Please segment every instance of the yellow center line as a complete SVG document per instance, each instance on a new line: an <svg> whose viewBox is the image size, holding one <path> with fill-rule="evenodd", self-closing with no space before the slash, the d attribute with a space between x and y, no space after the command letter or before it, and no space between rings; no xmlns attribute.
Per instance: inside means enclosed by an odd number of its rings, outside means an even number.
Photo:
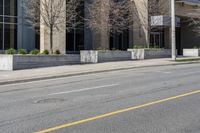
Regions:
<svg viewBox="0 0 200 133"><path fill-rule="evenodd" d="M34 133L47 133L55 131L61 129L77 125L85 123L96 120L101 119L107 117L108 117L122 113L135 110L136 109L147 107L149 106L158 104L163 103L168 101L173 100L180 98L181 98L195 94L196 94L200 93L200 90L195 90L197 91L194 91L187 93L171 97L160 100L159 100L152 102L151 102L137 106L132 106L134 107L127 108L112 112L97 116L86 119L85 119L78 121L77 121L70 123L65 124L50 128L40 131Z"/></svg>

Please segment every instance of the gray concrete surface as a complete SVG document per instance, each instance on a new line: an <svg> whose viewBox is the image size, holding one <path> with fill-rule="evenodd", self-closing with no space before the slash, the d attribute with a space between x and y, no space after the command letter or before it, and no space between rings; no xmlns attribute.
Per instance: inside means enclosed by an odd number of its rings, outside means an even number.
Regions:
<svg viewBox="0 0 200 133"><path fill-rule="evenodd" d="M69 54L65 55L0 55L0 70L16 70L27 69L34 68L47 67L58 66L74 64L80 64L80 55L76 54Z"/></svg>
<svg viewBox="0 0 200 133"><path fill-rule="evenodd" d="M138 60L149 59L164 58L170 58L171 56L171 49L129 49L127 50L132 52L132 59Z"/></svg>
<svg viewBox="0 0 200 133"><path fill-rule="evenodd" d="M6 55L2 54L1 56L0 54L0 70L13 70L13 56L11 55Z"/></svg>
<svg viewBox="0 0 200 133"><path fill-rule="evenodd" d="M187 64L189 65L167 66L157 67L139 68L135 69L109 72L94 74L84 75L47 80L5 85L0 85L0 132L5 133L30 133L42 130L51 127L84 119L125 108L140 105L146 103L197 90L200 88L200 69L199 71L200 64ZM200 131L200 100L199 93L182 98L173 100L159 104L154 105L123 113L113 116L66 128L55 131L55 133L199 133Z"/></svg>
<svg viewBox="0 0 200 133"><path fill-rule="evenodd" d="M183 62L176 62L172 61L168 58L164 58L164 59L141 60L135 61L112 62L103 63L95 64L89 64L73 65L61 66L45 68L32 69L15 71L0 71L0 85L5 84L16 83L23 82L40 80L56 78L61 77L66 77L78 75L84 75L94 73L123 70L130 69L140 68L144 68L160 66L180 65L187 64L196 63L200 63L199 61ZM189 58L183 58L186 59L191 59Z"/></svg>
<svg viewBox="0 0 200 133"><path fill-rule="evenodd" d="M82 50L80 54L81 58L81 62L88 63L99 63L103 62L116 61L124 61L131 60L132 52L126 51L103 51L87 50Z"/></svg>
<svg viewBox="0 0 200 133"><path fill-rule="evenodd" d="M2 50L0 50L0 54L4 54L5 52Z"/></svg>
<svg viewBox="0 0 200 133"><path fill-rule="evenodd" d="M183 56L188 57L199 57L200 55L200 49L183 49Z"/></svg>

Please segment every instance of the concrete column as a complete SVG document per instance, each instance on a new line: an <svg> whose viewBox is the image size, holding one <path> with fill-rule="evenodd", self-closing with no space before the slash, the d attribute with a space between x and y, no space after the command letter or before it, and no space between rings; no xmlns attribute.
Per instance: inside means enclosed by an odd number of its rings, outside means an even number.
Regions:
<svg viewBox="0 0 200 133"><path fill-rule="evenodd" d="M171 45L172 51L172 60L176 60L176 23L175 8L175 0L171 0L171 41L172 47Z"/></svg>
<svg viewBox="0 0 200 133"><path fill-rule="evenodd" d="M61 53L64 54L66 53L66 30L65 25L66 27L66 21L63 22L63 23L59 25L57 29L54 29L53 34L53 51L60 50ZM43 21L41 17L40 32L40 49L41 51L46 50L44 49L50 50L50 31L49 27L45 26ZM66 10L66 4L63 4L63 10ZM62 16L66 16L65 12L63 12ZM41 4L41 11L42 13L42 8L43 8Z"/></svg>
<svg viewBox="0 0 200 133"><path fill-rule="evenodd" d="M134 10L133 17L133 35L134 45L142 45L147 46L149 42L148 35L148 0L133 0L133 4L135 4Z"/></svg>
<svg viewBox="0 0 200 133"><path fill-rule="evenodd" d="M94 32L92 33L93 39L93 49L96 49L102 47L100 48L105 48L109 49L110 39L110 35L108 26L109 12L109 0L102 0L102 4L101 7L96 7L98 8L102 8L102 12L100 13L99 17L103 19L102 20L100 27L101 25L100 31L96 32Z"/></svg>
<svg viewBox="0 0 200 133"><path fill-rule="evenodd" d="M105 16L103 17L108 20L102 20L101 27L104 27L100 33L101 33L101 40L100 38L101 43L101 47L109 49L110 40L109 42L110 36L110 32L108 26L109 12L110 11L109 8L110 8L109 5L109 0L101 0L108 3L105 4L108 6L106 6L102 4L102 7L100 8L103 8L104 12L102 12L101 17Z"/></svg>

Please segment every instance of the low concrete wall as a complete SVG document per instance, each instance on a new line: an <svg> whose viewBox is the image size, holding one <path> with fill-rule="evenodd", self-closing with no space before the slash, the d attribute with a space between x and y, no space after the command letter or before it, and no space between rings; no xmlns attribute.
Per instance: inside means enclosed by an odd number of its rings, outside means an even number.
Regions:
<svg viewBox="0 0 200 133"><path fill-rule="evenodd" d="M127 51L103 51L87 50L89 51L86 50L82 51L81 52L81 62L88 63L98 63L103 62L116 61L120 61L131 60L131 52Z"/></svg>
<svg viewBox="0 0 200 133"><path fill-rule="evenodd" d="M13 55L2 55L4 54L0 55L0 70L13 70L14 66L13 68Z"/></svg>
<svg viewBox="0 0 200 133"><path fill-rule="evenodd" d="M132 59L138 60L147 59L163 58L170 58L171 56L171 49L129 49L127 50L132 52Z"/></svg>
<svg viewBox="0 0 200 133"><path fill-rule="evenodd" d="M200 56L200 49L183 49L183 56L188 57L196 57Z"/></svg>
<svg viewBox="0 0 200 133"><path fill-rule="evenodd" d="M13 70L28 69L32 68L47 67L56 66L72 64L76 64L80 63L80 55L70 54L68 55L0 55L0 70Z"/></svg>
<svg viewBox="0 0 200 133"><path fill-rule="evenodd" d="M0 50L0 54L4 54L5 52L6 51Z"/></svg>

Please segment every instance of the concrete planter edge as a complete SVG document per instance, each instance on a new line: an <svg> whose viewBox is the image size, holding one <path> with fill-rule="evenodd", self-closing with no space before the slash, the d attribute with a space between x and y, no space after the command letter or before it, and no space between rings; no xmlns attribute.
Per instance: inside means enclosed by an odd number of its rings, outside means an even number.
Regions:
<svg viewBox="0 0 200 133"><path fill-rule="evenodd" d="M200 55L200 49L183 49L183 56L188 57L199 57Z"/></svg>
<svg viewBox="0 0 200 133"><path fill-rule="evenodd" d="M149 59L163 58L167 58L171 57L171 49L129 49L127 50L132 52L132 59L138 60Z"/></svg>
<svg viewBox="0 0 200 133"><path fill-rule="evenodd" d="M46 67L59 66L71 64L79 64L80 62L80 55L71 54L67 55L16 55L0 54L0 70L17 70L28 69L35 68Z"/></svg>
<svg viewBox="0 0 200 133"><path fill-rule="evenodd" d="M131 56L132 56L130 51L105 51L89 50L82 50L81 52L80 50L81 62L84 63L98 63L105 62L120 61L124 61L131 60Z"/></svg>

